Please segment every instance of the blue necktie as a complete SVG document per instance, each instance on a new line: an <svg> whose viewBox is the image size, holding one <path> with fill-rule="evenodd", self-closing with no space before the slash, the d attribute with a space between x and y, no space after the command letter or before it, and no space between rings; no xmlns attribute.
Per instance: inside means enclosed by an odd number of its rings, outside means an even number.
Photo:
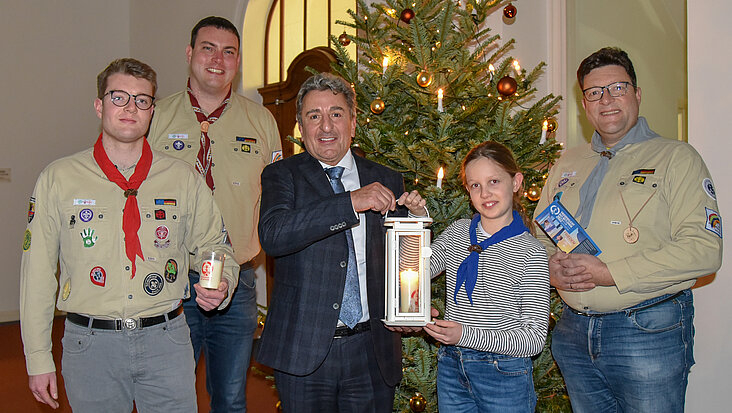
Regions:
<svg viewBox="0 0 732 413"><path fill-rule="evenodd" d="M340 310L340 320L349 327L353 328L362 317L362 313L360 293L358 273L353 239L351 229L345 230L349 253L344 292ZM336 194L346 192L341 179L345 167L338 166L324 169L329 178L331 186Z"/></svg>

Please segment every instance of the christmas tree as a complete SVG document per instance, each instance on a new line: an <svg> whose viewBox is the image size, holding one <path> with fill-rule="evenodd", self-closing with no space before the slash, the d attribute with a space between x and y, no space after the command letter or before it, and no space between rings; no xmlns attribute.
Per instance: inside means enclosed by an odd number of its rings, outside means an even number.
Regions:
<svg viewBox="0 0 732 413"><path fill-rule="evenodd" d="M333 40L339 60L332 70L354 84L359 109L356 142L369 158L401 172L408 190L417 189L427 200L429 211L434 220L433 232L436 237L450 222L472 215L467 195L458 177L462 159L472 147L486 140L498 141L511 148L523 170L526 193L525 204L530 214L538 199L548 168L557 157L560 147L549 132L549 139L544 139L555 114L560 98L552 95L539 97L533 84L542 73L543 63L529 71L522 69L510 55L514 40L502 41L486 27L485 20L489 13L500 12L503 1L388 0L368 6L363 0L358 0L359 12L349 11L353 21L339 23L355 29L355 34L344 34ZM436 381L436 344L428 335L404 337L403 344L404 379L397 390L394 410L401 412L418 411L437 412ZM547 347L535 360L534 377L539 403L536 411L570 411L563 381ZM444 312L444 282L434 281L433 306ZM353 41L358 47L356 60L351 58L344 47ZM557 317L561 307L557 296L552 297L552 317ZM516 8L509 3L502 11L507 18L515 17ZM437 178L441 167L445 177Z"/></svg>

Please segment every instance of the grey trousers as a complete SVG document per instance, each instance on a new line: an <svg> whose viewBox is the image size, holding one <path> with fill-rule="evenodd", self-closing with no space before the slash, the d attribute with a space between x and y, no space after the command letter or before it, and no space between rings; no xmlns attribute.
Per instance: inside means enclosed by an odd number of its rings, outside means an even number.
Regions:
<svg viewBox="0 0 732 413"><path fill-rule="evenodd" d="M134 402L139 413L159 412L197 412L197 401L195 387L195 367L189 329L183 313L174 319L143 329L118 331L94 329L77 325L66 321L63 340L62 373L69 402L75 413L130 413Z"/></svg>

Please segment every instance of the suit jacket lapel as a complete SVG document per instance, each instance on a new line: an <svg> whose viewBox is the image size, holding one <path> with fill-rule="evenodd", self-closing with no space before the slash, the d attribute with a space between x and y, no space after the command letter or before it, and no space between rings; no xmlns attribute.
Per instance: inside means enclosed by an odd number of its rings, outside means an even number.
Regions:
<svg viewBox="0 0 732 413"><path fill-rule="evenodd" d="M318 161L313 157L309 153L305 152L301 163L299 169L302 175L301 175L314 189L317 194L322 197L333 195L334 193L329 181L323 169Z"/></svg>

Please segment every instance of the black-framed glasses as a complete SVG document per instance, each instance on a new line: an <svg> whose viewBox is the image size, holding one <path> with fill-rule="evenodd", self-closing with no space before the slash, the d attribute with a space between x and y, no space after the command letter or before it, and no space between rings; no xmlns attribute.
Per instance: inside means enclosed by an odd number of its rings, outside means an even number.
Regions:
<svg viewBox="0 0 732 413"><path fill-rule="evenodd" d="M629 82L615 82L603 87L591 87L583 90L583 95L586 100L590 102L599 101L603 96L606 89L611 97L619 97L624 96L627 92L629 86L633 86L635 89L635 86Z"/></svg>
<svg viewBox="0 0 732 413"><path fill-rule="evenodd" d="M153 104L155 97L145 94L130 95L130 94L124 91L120 90L112 90L104 94L110 96L111 102L116 106L121 107L125 107L129 103L131 96L134 100L135 104L138 109L143 110L147 110L151 108Z"/></svg>

